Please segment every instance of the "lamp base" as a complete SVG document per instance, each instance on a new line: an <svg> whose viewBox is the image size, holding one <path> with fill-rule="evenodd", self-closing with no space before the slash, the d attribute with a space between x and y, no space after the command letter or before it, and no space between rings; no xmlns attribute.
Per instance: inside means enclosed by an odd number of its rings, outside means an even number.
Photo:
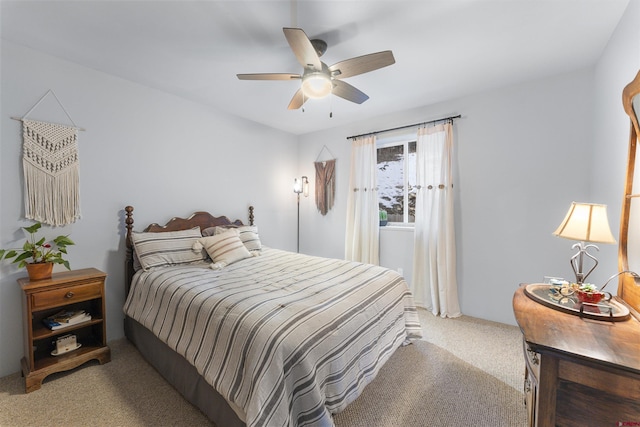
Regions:
<svg viewBox="0 0 640 427"><path fill-rule="evenodd" d="M598 246L591 244L587 245L586 246L584 242L580 242L573 245L571 249L577 248L578 250L576 254L570 259L570 263L576 277L576 284L582 284L591 273L595 269L598 264L598 260L586 250L590 248L595 248L595 250L599 250ZM594 264L585 274L583 271L583 265L585 256L593 260Z"/></svg>

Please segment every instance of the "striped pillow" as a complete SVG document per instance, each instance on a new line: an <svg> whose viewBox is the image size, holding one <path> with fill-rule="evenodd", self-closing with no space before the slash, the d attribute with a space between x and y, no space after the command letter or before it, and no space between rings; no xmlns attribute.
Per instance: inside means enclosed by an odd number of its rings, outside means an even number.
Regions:
<svg viewBox="0 0 640 427"><path fill-rule="evenodd" d="M235 227L241 240L247 249L253 253L259 254L262 248L262 247L258 232L258 228L255 226L239 226ZM218 227L214 228L214 235L218 235L229 231L229 229L224 227Z"/></svg>
<svg viewBox="0 0 640 427"><path fill-rule="evenodd" d="M200 238L198 242L202 245L213 261L214 265L212 268L221 268L240 260L253 256L244 245L240 239L237 229L231 229L221 234ZM197 249L198 245L193 248Z"/></svg>
<svg viewBox="0 0 640 427"><path fill-rule="evenodd" d="M132 240L136 254L143 269L147 270L153 267L188 263L206 260L206 252L192 250L193 245L201 236L200 227L195 227L189 230L185 230L166 232L136 232L132 233Z"/></svg>

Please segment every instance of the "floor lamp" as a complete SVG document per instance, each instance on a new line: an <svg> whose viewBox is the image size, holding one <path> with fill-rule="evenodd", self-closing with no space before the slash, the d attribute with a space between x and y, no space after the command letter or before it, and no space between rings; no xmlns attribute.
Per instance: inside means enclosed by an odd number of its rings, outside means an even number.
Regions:
<svg viewBox="0 0 640 427"><path fill-rule="evenodd" d="M299 254L300 229L300 195L302 192L306 198L309 194L309 184L307 176L302 176L301 179L295 178L294 183L293 191L297 196L297 251Z"/></svg>

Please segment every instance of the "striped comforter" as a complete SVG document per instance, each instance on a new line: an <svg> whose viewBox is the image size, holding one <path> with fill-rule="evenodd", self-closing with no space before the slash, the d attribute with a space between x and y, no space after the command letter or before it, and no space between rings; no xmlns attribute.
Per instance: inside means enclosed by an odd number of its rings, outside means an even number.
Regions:
<svg viewBox="0 0 640 427"><path fill-rule="evenodd" d="M194 365L203 377L240 412L248 426L333 426L331 414L342 410L359 395L398 346L422 334L412 297L405 281L394 271L372 265L301 255L264 247L262 255L237 262L217 271L197 266L159 268L137 272L124 307L125 313L152 331L164 342Z"/></svg>

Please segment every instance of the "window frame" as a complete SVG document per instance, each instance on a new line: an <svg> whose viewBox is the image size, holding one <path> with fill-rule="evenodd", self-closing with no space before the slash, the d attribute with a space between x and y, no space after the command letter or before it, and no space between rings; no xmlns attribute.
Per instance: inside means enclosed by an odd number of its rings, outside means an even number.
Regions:
<svg viewBox="0 0 640 427"><path fill-rule="evenodd" d="M409 171L409 144L413 142L417 144L417 135L414 133L404 133L399 135L376 139L376 155L378 149L402 145L403 147L404 158L403 165L403 177L405 181L403 184L403 222L395 222L389 221L387 226L406 227L414 227L415 221L415 217L413 222L409 222L409 188L410 184ZM376 160L376 173L378 173L377 164ZM414 175L414 180L417 178Z"/></svg>

